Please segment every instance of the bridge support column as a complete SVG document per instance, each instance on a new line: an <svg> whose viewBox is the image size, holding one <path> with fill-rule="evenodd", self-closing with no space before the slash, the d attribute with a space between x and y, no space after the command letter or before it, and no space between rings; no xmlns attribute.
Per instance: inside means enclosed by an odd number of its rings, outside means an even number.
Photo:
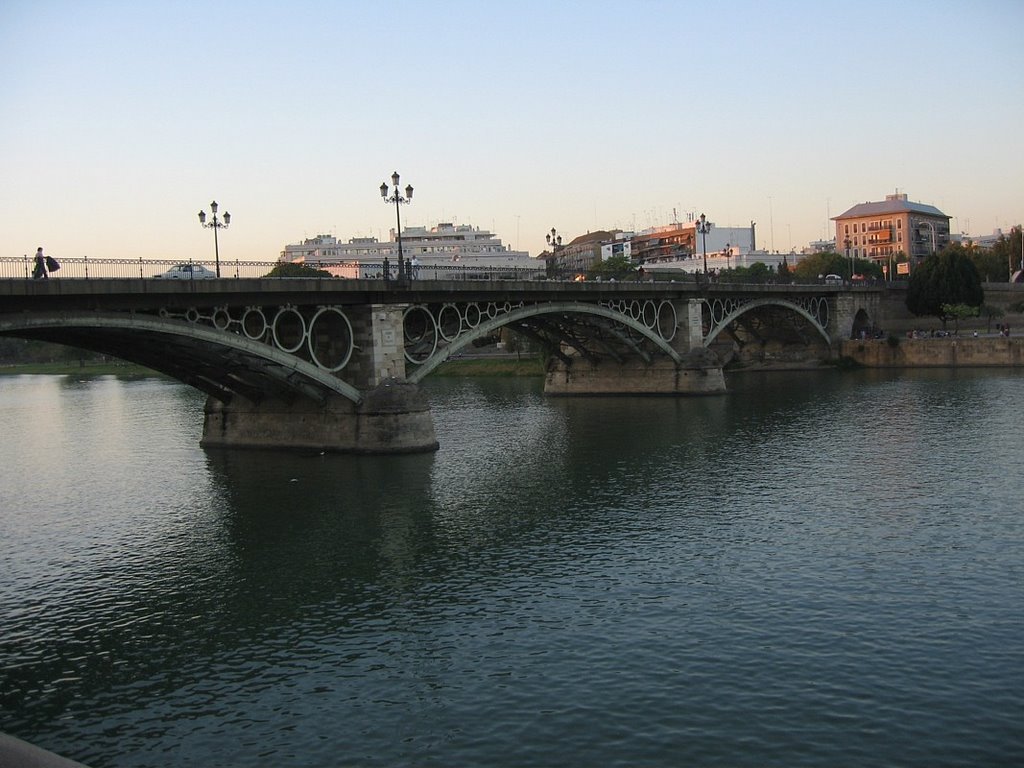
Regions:
<svg viewBox="0 0 1024 768"><path fill-rule="evenodd" d="M303 397L289 402L269 399L255 403L236 396L228 405L209 397L205 409L204 430L201 444L205 447L229 447L291 449L352 453L401 453L428 452L438 449L438 444L428 403L416 385L390 379L365 393L363 401L357 404L342 396L334 396L321 403Z"/></svg>
<svg viewBox="0 0 1024 768"><path fill-rule="evenodd" d="M685 323L687 350L694 350L703 348L703 300L699 298L691 298L686 301L685 308Z"/></svg>
<svg viewBox="0 0 1024 768"><path fill-rule="evenodd" d="M855 319L859 306L857 301L853 295L848 294L839 294L835 297L834 308L832 314L832 321L829 325L828 330L835 348L838 342L852 338Z"/></svg>
<svg viewBox="0 0 1024 768"><path fill-rule="evenodd" d="M616 362L606 358L590 361L575 357L570 365L553 357L545 377L545 395L703 395L724 393L726 389L723 371L714 354L702 348L691 353L681 365L669 359L660 359L648 364L638 361Z"/></svg>

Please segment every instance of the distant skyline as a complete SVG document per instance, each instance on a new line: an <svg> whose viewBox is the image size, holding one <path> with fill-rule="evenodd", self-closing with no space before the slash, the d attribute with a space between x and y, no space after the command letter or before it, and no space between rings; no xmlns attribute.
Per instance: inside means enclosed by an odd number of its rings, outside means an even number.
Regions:
<svg viewBox="0 0 1024 768"><path fill-rule="evenodd" d="M566 241L597 228L645 229L703 213L718 226L756 226L759 246L785 252L833 235L830 215L898 191L951 215L952 230L980 236L1024 221L1024 45L1024 2L1009 0L831 3L811 2L502 2L192 2L9 0L0 6L0 96L6 118L0 126L0 256L31 254L40 245L57 257L213 259L213 235L196 217L214 198L233 221L220 235L221 258L273 260L287 244L320 234L386 237L395 224L394 207L382 203L378 187L396 170L415 188L413 203L402 208L402 225L431 227L444 220L492 229L510 246L538 255L552 226Z"/></svg>

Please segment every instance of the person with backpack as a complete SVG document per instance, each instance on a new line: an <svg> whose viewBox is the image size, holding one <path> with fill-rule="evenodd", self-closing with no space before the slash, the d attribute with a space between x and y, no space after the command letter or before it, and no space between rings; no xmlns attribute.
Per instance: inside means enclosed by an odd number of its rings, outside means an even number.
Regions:
<svg viewBox="0 0 1024 768"><path fill-rule="evenodd" d="M32 279L44 279L48 277L46 258L43 253L43 248L39 246L34 258L34 267L32 273Z"/></svg>

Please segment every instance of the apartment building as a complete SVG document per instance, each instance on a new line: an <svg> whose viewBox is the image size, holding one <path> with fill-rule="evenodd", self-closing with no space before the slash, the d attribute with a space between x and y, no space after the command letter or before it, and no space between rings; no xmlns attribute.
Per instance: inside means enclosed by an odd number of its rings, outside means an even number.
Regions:
<svg viewBox="0 0 1024 768"><path fill-rule="evenodd" d="M910 201L906 193L897 193L886 196L884 201L860 203L834 218L836 230L836 248L843 254L853 258L870 259L882 263L885 268L901 253L907 256L911 264L946 247L950 241L949 217L933 206Z"/></svg>

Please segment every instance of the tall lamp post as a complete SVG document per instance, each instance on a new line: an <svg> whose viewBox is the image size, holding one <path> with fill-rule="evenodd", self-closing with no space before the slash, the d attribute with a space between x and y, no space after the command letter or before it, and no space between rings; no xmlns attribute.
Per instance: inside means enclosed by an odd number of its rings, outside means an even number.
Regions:
<svg viewBox="0 0 1024 768"><path fill-rule="evenodd" d="M407 275L405 265L401 234L400 211L400 204L410 203L413 195L413 186L407 185L405 189L405 196L403 197L399 188L400 177L397 171L392 174L391 180L394 187L393 194L388 196L389 189L386 182L380 186L381 195L386 203L394 203L396 211L398 254L398 278L400 282L404 281Z"/></svg>
<svg viewBox="0 0 1024 768"><path fill-rule="evenodd" d="M932 246L932 254L938 253L937 252L936 230L933 222L928 221L919 221L916 228L920 229L920 227L926 226L930 228L931 232Z"/></svg>
<svg viewBox="0 0 1024 768"><path fill-rule="evenodd" d="M706 249L706 235L712 229L712 224L706 220L706 216L703 212L696 223L696 231L702 235L703 270L704 274L707 275L708 271Z"/></svg>
<svg viewBox="0 0 1024 768"><path fill-rule="evenodd" d="M851 241L848 236L844 241L844 244L846 252L846 256L850 263L850 277L852 281L852 278L854 269L853 262L850 251Z"/></svg>
<svg viewBox="0 0 1024 768"><path fill-rule="evenodd" d="M546 242L551 247L551 258L549 261L549 268L547 272L548 276L557 276L557 254L562 245L562 237L557 234L557 230L553 227L549 233L545 235Z"/></svg>
<svg viewBox="0 0 1024 768"><path fill-rule="evenodd" d="M212 228L214 233L215 245L215 254L216 276L220 277L219 255L218 230L222 228L227 228L230 224L231 216L229 212L224 212L223 216L223 220L219 220L217 215L218 211L218 205L216 201L212 201L210 205L212 216L212 221L208 222L206 213L203 209L197 214L201 225L205 228Z"/></svg>

